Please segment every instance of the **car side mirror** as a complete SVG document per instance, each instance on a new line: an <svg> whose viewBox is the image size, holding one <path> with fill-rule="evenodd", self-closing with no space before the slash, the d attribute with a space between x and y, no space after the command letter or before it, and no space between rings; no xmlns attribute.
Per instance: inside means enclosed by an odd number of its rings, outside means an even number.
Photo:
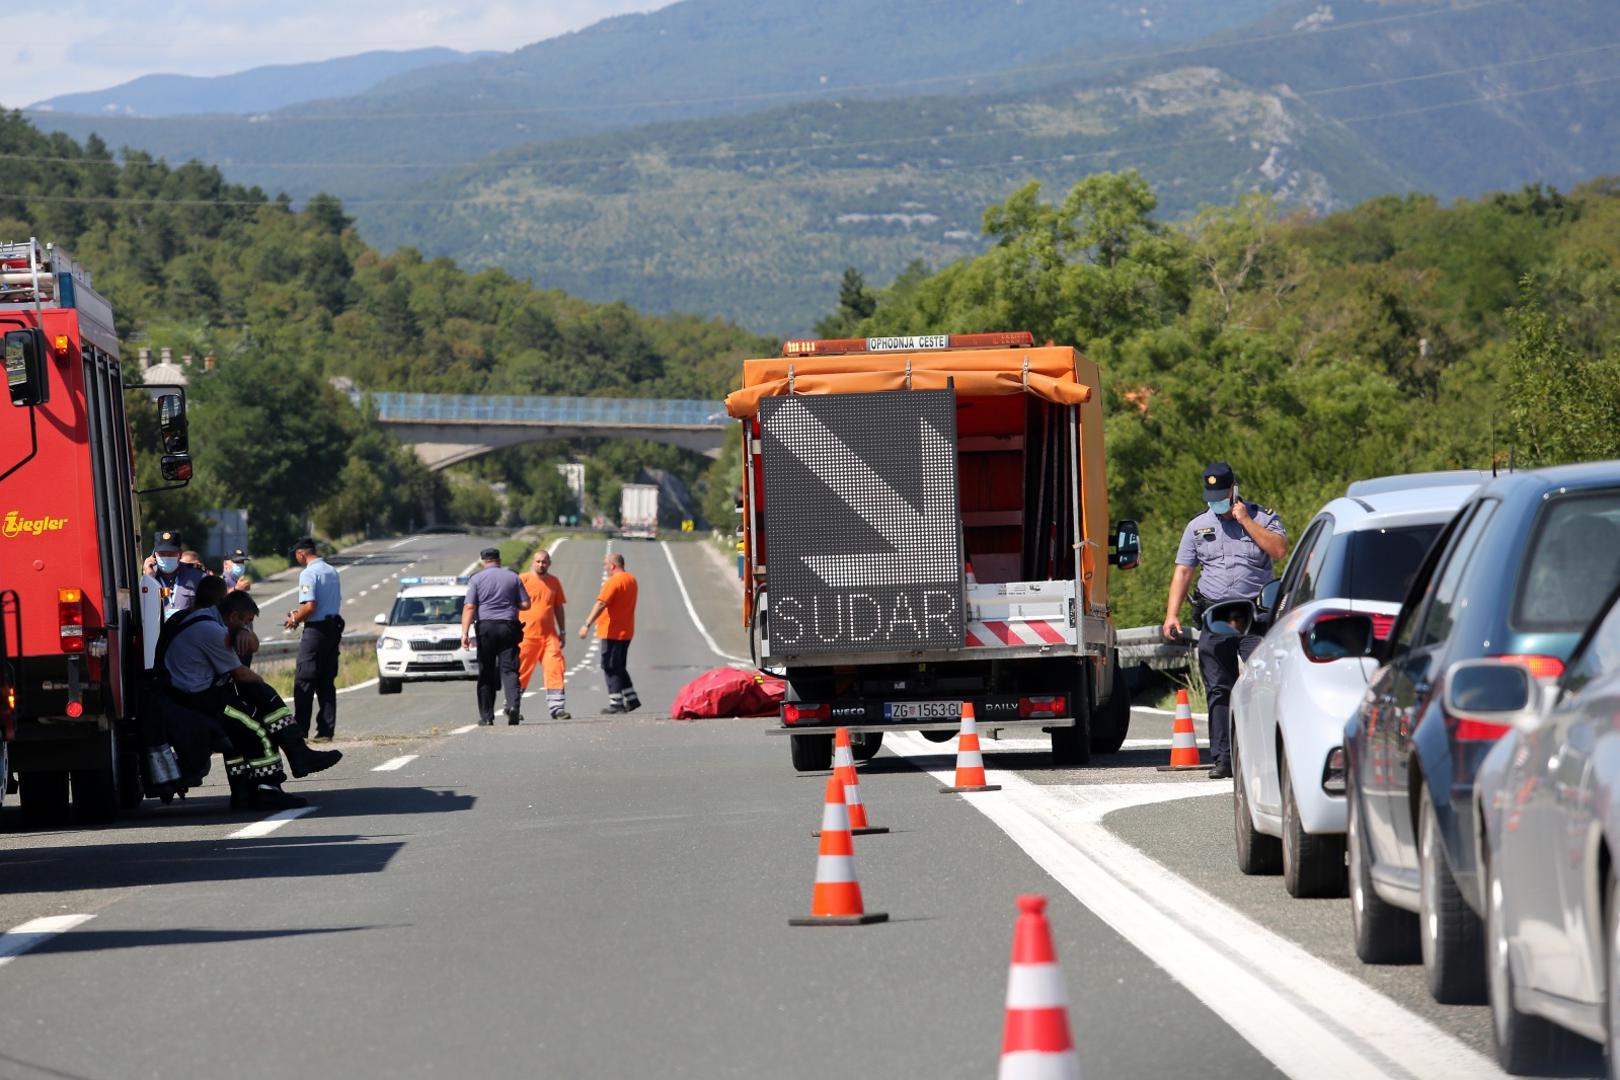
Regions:
<svg viewBox="0 0 1620 1080"><path fill-rule="evenodd" d="M375 616L373 621L376 625L383 626L388 626L388 618L386 614L380 613Z"/></svg>
<svg viewBox="0 0 1620 1080"><path fill-rule="evenodd" d="M1115 524L1110 543L1109 563L1124 571L1136 568L1140 563L1141 552L1139 530L1139 523L1132 519L1121 519Z"/></svg>
<svg viewBox="0 0 1620 1080"><path fill-rule="evenodd" d="M1257 618L1256 606L1246 599L1213 604L1205 611L1201 621L1203 632L1218 637L1242 636L1252 632Z"/></svg>
<svg viewBox="0 0 1620 1080"><path fill-rule="evenodd" d="M43 330L38 328L27 328L6 331L3 344L6 381L12 405L17 407L43 405L49 401L49 384L47 358L47 342Z"/></svg>
<svg viewBox="0 0 1620 1080"><path fill-rule="evenodd" d="M1274 579L1262 588L1256 603L1257 610L1263 614L1268 614L1274 611L1280 591L1281 579Z"/></svg>
<svg viewBox="0 0 1620 1080"><path fill-rule="evenodd" d="M1448 717L1477 720L1489 724L1531 726L1540 715L1539 705L1541 700L1534 677L1529 668L1519 663L1492 658L1465 660L1454 664L1446 672L1443 706Z"/></svg>
<svg viewBox="0 0 1620 1080"><path fill-rule="evenodd" d="M1314 663L1324 663L1342 659L1374 656L1378 644L1373 620L1369 614L1333 611L1316 613L1299 630L1303 651L1307 659Z"/></svg>

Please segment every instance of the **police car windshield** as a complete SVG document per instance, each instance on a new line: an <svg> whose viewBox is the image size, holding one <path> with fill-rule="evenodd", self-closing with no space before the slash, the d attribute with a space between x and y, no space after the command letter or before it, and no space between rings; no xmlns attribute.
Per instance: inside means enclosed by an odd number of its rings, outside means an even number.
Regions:
<svg viewBox="0 0 1620 1080"><path fill-rule="evenodd" d="M464 596L460 594L454 595L403 597L397 597L388 623L393 626L421 625L454 622L460 622Z"/></svg>

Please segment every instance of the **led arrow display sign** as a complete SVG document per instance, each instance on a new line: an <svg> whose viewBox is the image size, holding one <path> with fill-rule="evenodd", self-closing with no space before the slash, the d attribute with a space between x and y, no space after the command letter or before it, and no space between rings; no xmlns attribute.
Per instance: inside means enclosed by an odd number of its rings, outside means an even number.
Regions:
<svg viewBox="0 0 1620 1080"><path fill-rule="evenodd" d="M765 519L770 571L768 634L774 655L961 648L963 643L962 556L956 468L955 395L950 391L897 391L883 393L769 398L761 403Z"/></svg>

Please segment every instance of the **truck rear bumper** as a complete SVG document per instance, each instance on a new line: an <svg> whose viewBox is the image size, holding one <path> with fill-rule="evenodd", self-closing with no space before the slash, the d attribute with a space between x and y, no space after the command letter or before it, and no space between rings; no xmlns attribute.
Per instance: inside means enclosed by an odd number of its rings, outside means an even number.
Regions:
<svg viewBox="0 0 1620 1080"><path fill-rule="evenodd" d="M901 722L806 723L789 726L783 725L767 729L766 735L818 734L831 735L841 726L854 734L905 731L957 731L960 727L960 721L916 722ZM1001 729L1033 729L1040 730L1075 726L1076 720L1070 717L977 721L980 734L990 735Z"/></svg>

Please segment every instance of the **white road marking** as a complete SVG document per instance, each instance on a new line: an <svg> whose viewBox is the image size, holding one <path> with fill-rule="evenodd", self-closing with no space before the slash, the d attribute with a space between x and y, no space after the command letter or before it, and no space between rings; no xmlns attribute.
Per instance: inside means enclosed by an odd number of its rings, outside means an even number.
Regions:
<svg viewBox="0 0 1620 1080"><path fill-rule="evenodd" d="M1153 715L1175 717L1175 711L1143 706L1132 706L1132 712L1138 712ZM1207 713L1192 712L1194 719L1201 721L1207 721Z"/></svg>
<svg viewBox="0 0 1620 1080"><path fill-rule="evenodd" d="M1131 806L1218 793L1216 785L1147 784L1039 786L1012 772L998 771L993 777L1005 790L969 800L1069 892L1185 987L1289 1077L1428 1078L1443 1080L1504 1076L1493 1061L1376 991L1191 884L1111 833L1102 822L1107 813ZM908 731L886 740L897 755L908 757L938 757L941 748ZM930 773L948 784L947 771Z"/></svg>
<svg viewBox="0 0 1620 1080"><path fill-rule="evenodd" d="M416 753L397 757L375 767L371 771L383 772L399 770L419 757Z"/></svg>
<svg viewBox="0 0 1620 1080"><path fill-rule="evenodd" d="M289 822L315 812L315 807L307 806L280 811L263 820L244 827L228 835L226 839L243 839L258 838L270 835Z"/></svg>
<svg viewBox="0 0 1620 1080"><path fill-rule="evenodd" d="M0 967L4 966L17 957L35 948L56 935L72 929L94 918L94 914L69 914L43 917L30 920L0 934Z"/></svg>
<svg viewBox="0 0 1620 1080"><path fill-rule="evenodd" d="M360 690L375 686L380 680L374 677L363 682L347 687L336 690L336 693L341 694Z"/></svg>
<svg viewBox="0 0 1620 1080"><path fill-rule="evenodd" d="M475 730L479 725L475 723L465 725L451 730L448 734L455 735L464 734Z"/></svg>
<svg viewBox="0 0 1620 1080"><path fill-rule="evenodd" d="M477 559L470 563L456 576L467 576L471 574L481 566L481 559Z"/></svg>
<svg viewBox="0 0 1620 1080"><path fill-rule="evenodd" d="M667 541L659 541L659 545L662 549L675 580L689 617L712 653L729 662L747 662L740 658L723 651L709 632L696 611L675 561L671 550Z"/></svg>
<svg viewBox="0 0 1620 1080"><path fill-rule="evenodd" d="M388 550L395 550L423 538L418 535L412 535L398 541L389 545Z"/></svg>

